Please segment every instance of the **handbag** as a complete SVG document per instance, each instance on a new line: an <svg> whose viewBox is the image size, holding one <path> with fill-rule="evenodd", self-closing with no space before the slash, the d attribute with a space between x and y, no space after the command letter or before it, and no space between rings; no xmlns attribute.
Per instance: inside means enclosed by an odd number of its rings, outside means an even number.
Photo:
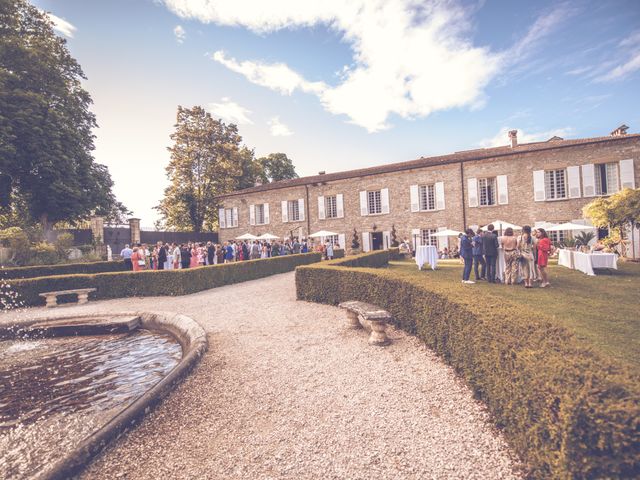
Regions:
<svg viewBox="0 0 640 480"><path fill-rule="evenodd" d="M138 261L138 265L141 266L145 266L145 260L139 259Z"/></svg>

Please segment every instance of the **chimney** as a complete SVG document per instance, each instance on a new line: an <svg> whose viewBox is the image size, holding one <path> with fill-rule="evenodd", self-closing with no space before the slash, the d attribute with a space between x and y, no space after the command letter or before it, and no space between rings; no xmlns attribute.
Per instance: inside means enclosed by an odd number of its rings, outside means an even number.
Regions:
<svg viewBox="0 0 640 480"><path fill-rule="evenodd" d="M614 137L626 135L629 128L629 127L623 124L617 128L610 133L610 135Z"/></svg>
<svg viewBox="0 0 640 480"><path fill-rule="evenodd" d="M325 175L326 173L326 171L320 171L319 170L318 175Z"/></svg>
<svg viewBox="0 0 640 480"><path fill-rule="evenodd" d="M511 148L515 148L518 144L517 139L517 130L510 130L509 133L510 144Z"/></svg>

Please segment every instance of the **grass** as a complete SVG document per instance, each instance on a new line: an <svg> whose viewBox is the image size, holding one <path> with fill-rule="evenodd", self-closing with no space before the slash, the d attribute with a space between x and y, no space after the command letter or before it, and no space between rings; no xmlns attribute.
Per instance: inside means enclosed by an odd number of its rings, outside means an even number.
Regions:
<svg viewBox="0 0 640 480"><path fill-rule="evenodd" d="M618 262L618 271L612 271L592 277L579 272L555 265L549 267L550 288L526 289L522 286L510 286L480 282L473 285L461 285L462 267L458 260L441 260L436 271L426 267L420 272L412 261L391 261L388 270L418 278L436 290L445 284L450 295L452 283L456 285L454 292L459 290L460 295L477 297L478 302L506 301L512 304L525 306L544 315L575 333L576 337L604 355L612 357L630 366L633 371L640 372L640 264Z"/></svg>

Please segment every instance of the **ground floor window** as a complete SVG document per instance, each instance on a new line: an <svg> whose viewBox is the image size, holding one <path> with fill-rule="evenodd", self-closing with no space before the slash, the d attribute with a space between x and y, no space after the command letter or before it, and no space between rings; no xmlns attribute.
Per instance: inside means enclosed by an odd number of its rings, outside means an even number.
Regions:
<svg viewBox="0 0 640 480"><path fill-rule="evenodd" d="M568 232L566 231L549 231L551 232L547 232L549 237L549 238L553 244L560 244L564 242L567 237L568 239Z"/></svg>
<svg viewBox="0 0 640 480"><path fill-rule="evenodd" d="M438 231L435 229L421 229L421 244L424 245L431 245L437 247L438 245L437 241L437 237L433 236Z"/></svg>

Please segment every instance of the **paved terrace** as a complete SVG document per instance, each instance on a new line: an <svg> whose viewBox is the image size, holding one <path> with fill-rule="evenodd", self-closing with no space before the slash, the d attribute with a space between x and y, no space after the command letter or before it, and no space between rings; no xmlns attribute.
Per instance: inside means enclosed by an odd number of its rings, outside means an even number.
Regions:
<svg viewBox="0 0 640 480"><path fill-rule="evenodd" d="M483 408L450 369L414 338L394 329L390 335L394 343L386 348L369 347L365 332L345 329L345 313L338 308L296 301L293 272L180 297L135 298L112 300L54 309L30 309L25 315L61 315L140 310L181 312L195 319L208 331L210 347L198 368L134 430L116 442L90 465L82 477L88 479L154 479L162 478L243 479L316 479L339 478L362 479L430 478L499 479L521 478L512 455L499 433L492 427ZM9 312L4 319L17 316Z"/></svg>

